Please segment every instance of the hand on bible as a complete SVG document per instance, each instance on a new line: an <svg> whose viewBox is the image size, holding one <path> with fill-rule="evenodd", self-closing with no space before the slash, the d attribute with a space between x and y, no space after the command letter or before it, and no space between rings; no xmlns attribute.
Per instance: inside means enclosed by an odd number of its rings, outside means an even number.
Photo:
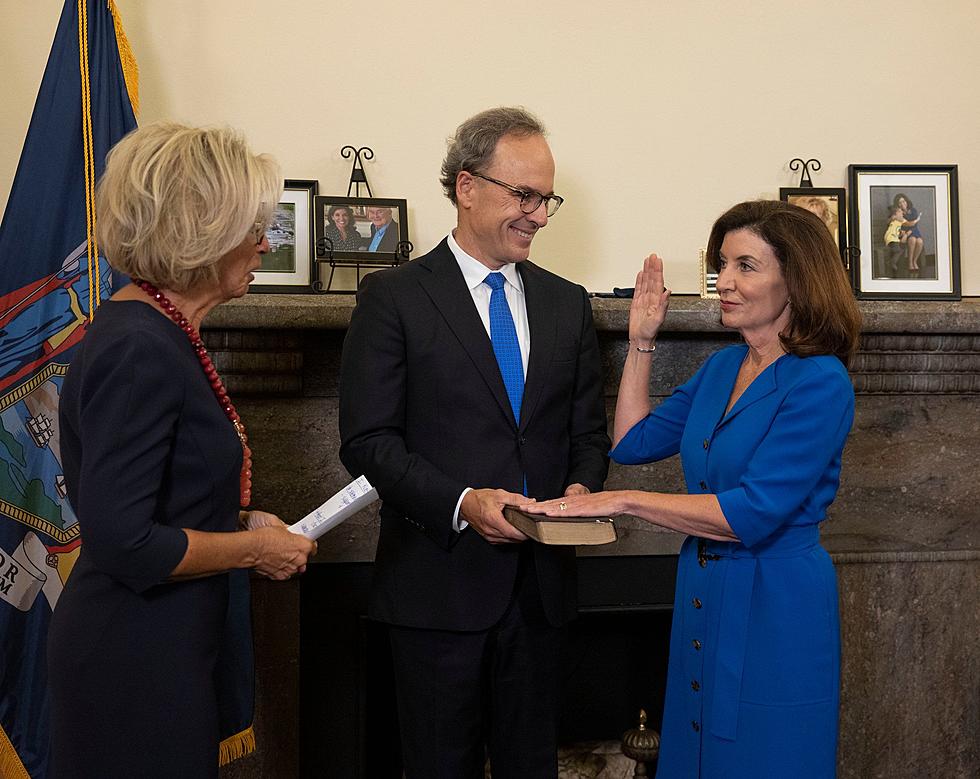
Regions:
<svg viewBox="0 0 980 779"><path fill-rule="evenodd" d="M489 542L494 544L503 543L516 543L528 540L526 536L503 518L502 508L507 505L516 505L528 502L528 497L498 489L473 489L464 496L460 509L460 516Z"/></svg>
<svg viewBox="0 0 980 779"><path fill-rule="evenodd" d="M613 517L623 513L623 498L625 494L621 491L604 491L595 493L581 494L568 494L564 497L546 501L536 502L524 502L518 505L520 509L529 514L539 514L551 517Z"/></svg>

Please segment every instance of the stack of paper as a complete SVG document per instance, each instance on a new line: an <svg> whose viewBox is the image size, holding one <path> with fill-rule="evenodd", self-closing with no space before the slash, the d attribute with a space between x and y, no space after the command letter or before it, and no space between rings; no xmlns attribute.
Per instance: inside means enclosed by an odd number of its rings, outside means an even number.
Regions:
<svg viewBox="0 0 980 779"><path fill-rule="evenodd" d="M291 532L303 535L311 540L315 540L353 515L378 499L378 493L364 476L360 476L337 493L316 509L301 520L288 527Z"/></svg>

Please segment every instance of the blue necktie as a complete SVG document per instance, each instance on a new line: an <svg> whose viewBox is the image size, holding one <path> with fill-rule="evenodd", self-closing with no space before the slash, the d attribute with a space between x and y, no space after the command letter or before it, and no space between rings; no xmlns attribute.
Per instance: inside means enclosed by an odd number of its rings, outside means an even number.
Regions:
<svg viewBox="0 0 980 779"><path fill-rule="evenodd" d="M515 419L519 424L524 382L523 365L520 346L511 312L504 292L505 278L500 272L489 273L484 281L492 290L490 299L489 312L491 341Z"/></svg>

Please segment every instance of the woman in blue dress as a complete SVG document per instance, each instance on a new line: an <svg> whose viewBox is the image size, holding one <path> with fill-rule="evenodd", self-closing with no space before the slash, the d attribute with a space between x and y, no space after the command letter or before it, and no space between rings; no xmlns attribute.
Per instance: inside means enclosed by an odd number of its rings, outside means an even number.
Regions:
<svg viewBox="0 0 980 779"><path fill-rule="evenodd" d="M845 368L857 346L861 320L833 240L822 222L809 211L779 201L740 203L721 216L711 231L707 255L718 276L722 324L738 330L744 342L714 353L688 382L652 411L648 393L655 340L669 304L661 259L651 254L638 275L630 315L628 351L617 400L612 458L624 464L648 463L680 453L688 489L686 496L628 490L573 496L524 507L550 516L633 515L688 535L679 556L658 777L822 778L835 776L839 688L839 627L836 579L831 560L819 543L818 528L838 489L842 450L853 420L854 393Z"/></svg>

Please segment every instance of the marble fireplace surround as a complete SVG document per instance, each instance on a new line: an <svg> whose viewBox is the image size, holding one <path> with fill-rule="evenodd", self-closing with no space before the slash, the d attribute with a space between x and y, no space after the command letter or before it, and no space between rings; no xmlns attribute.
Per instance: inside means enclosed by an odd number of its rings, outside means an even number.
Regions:
<svg viewBox="0 0 980 779"><path fill-rule="evenodd" d="M864 322L861 350L851 370L857 395L856 421L845 450L841 489L822 528L822 540L839 570L843 663L839 776L844 777L895 776L972 776L980 770L977 739L980 725L980 496L976 465L980 450L980 299L959 302L861 301ZM352 295L250 295L214 309L204 324L204 339L247 425L255 454L255 505L277 511L290 522L301 517L350 479L337 457L337 373L342 342L354 303ZM299 776L298 729L282 727L298 718L299 593L297 584L271 585L256 579L254 603L259 674L256 725L260 748L254 755L223 770L223 776ZM691 375L707 355L736 338L718 324L717 302L676 295L658 343L650 394L656 400ZM375 513L366 510L321 540L317 565L370 566L378 533ZM592 299L606 377L605 391L610 420L625 349L629 300ZM668 557L677 553L681 538L632 518L617 520L621 540L613 546L579 550L583 556ZM683 491L680 465L676 459L640 467L611 466L607 487Z"/></svg>

